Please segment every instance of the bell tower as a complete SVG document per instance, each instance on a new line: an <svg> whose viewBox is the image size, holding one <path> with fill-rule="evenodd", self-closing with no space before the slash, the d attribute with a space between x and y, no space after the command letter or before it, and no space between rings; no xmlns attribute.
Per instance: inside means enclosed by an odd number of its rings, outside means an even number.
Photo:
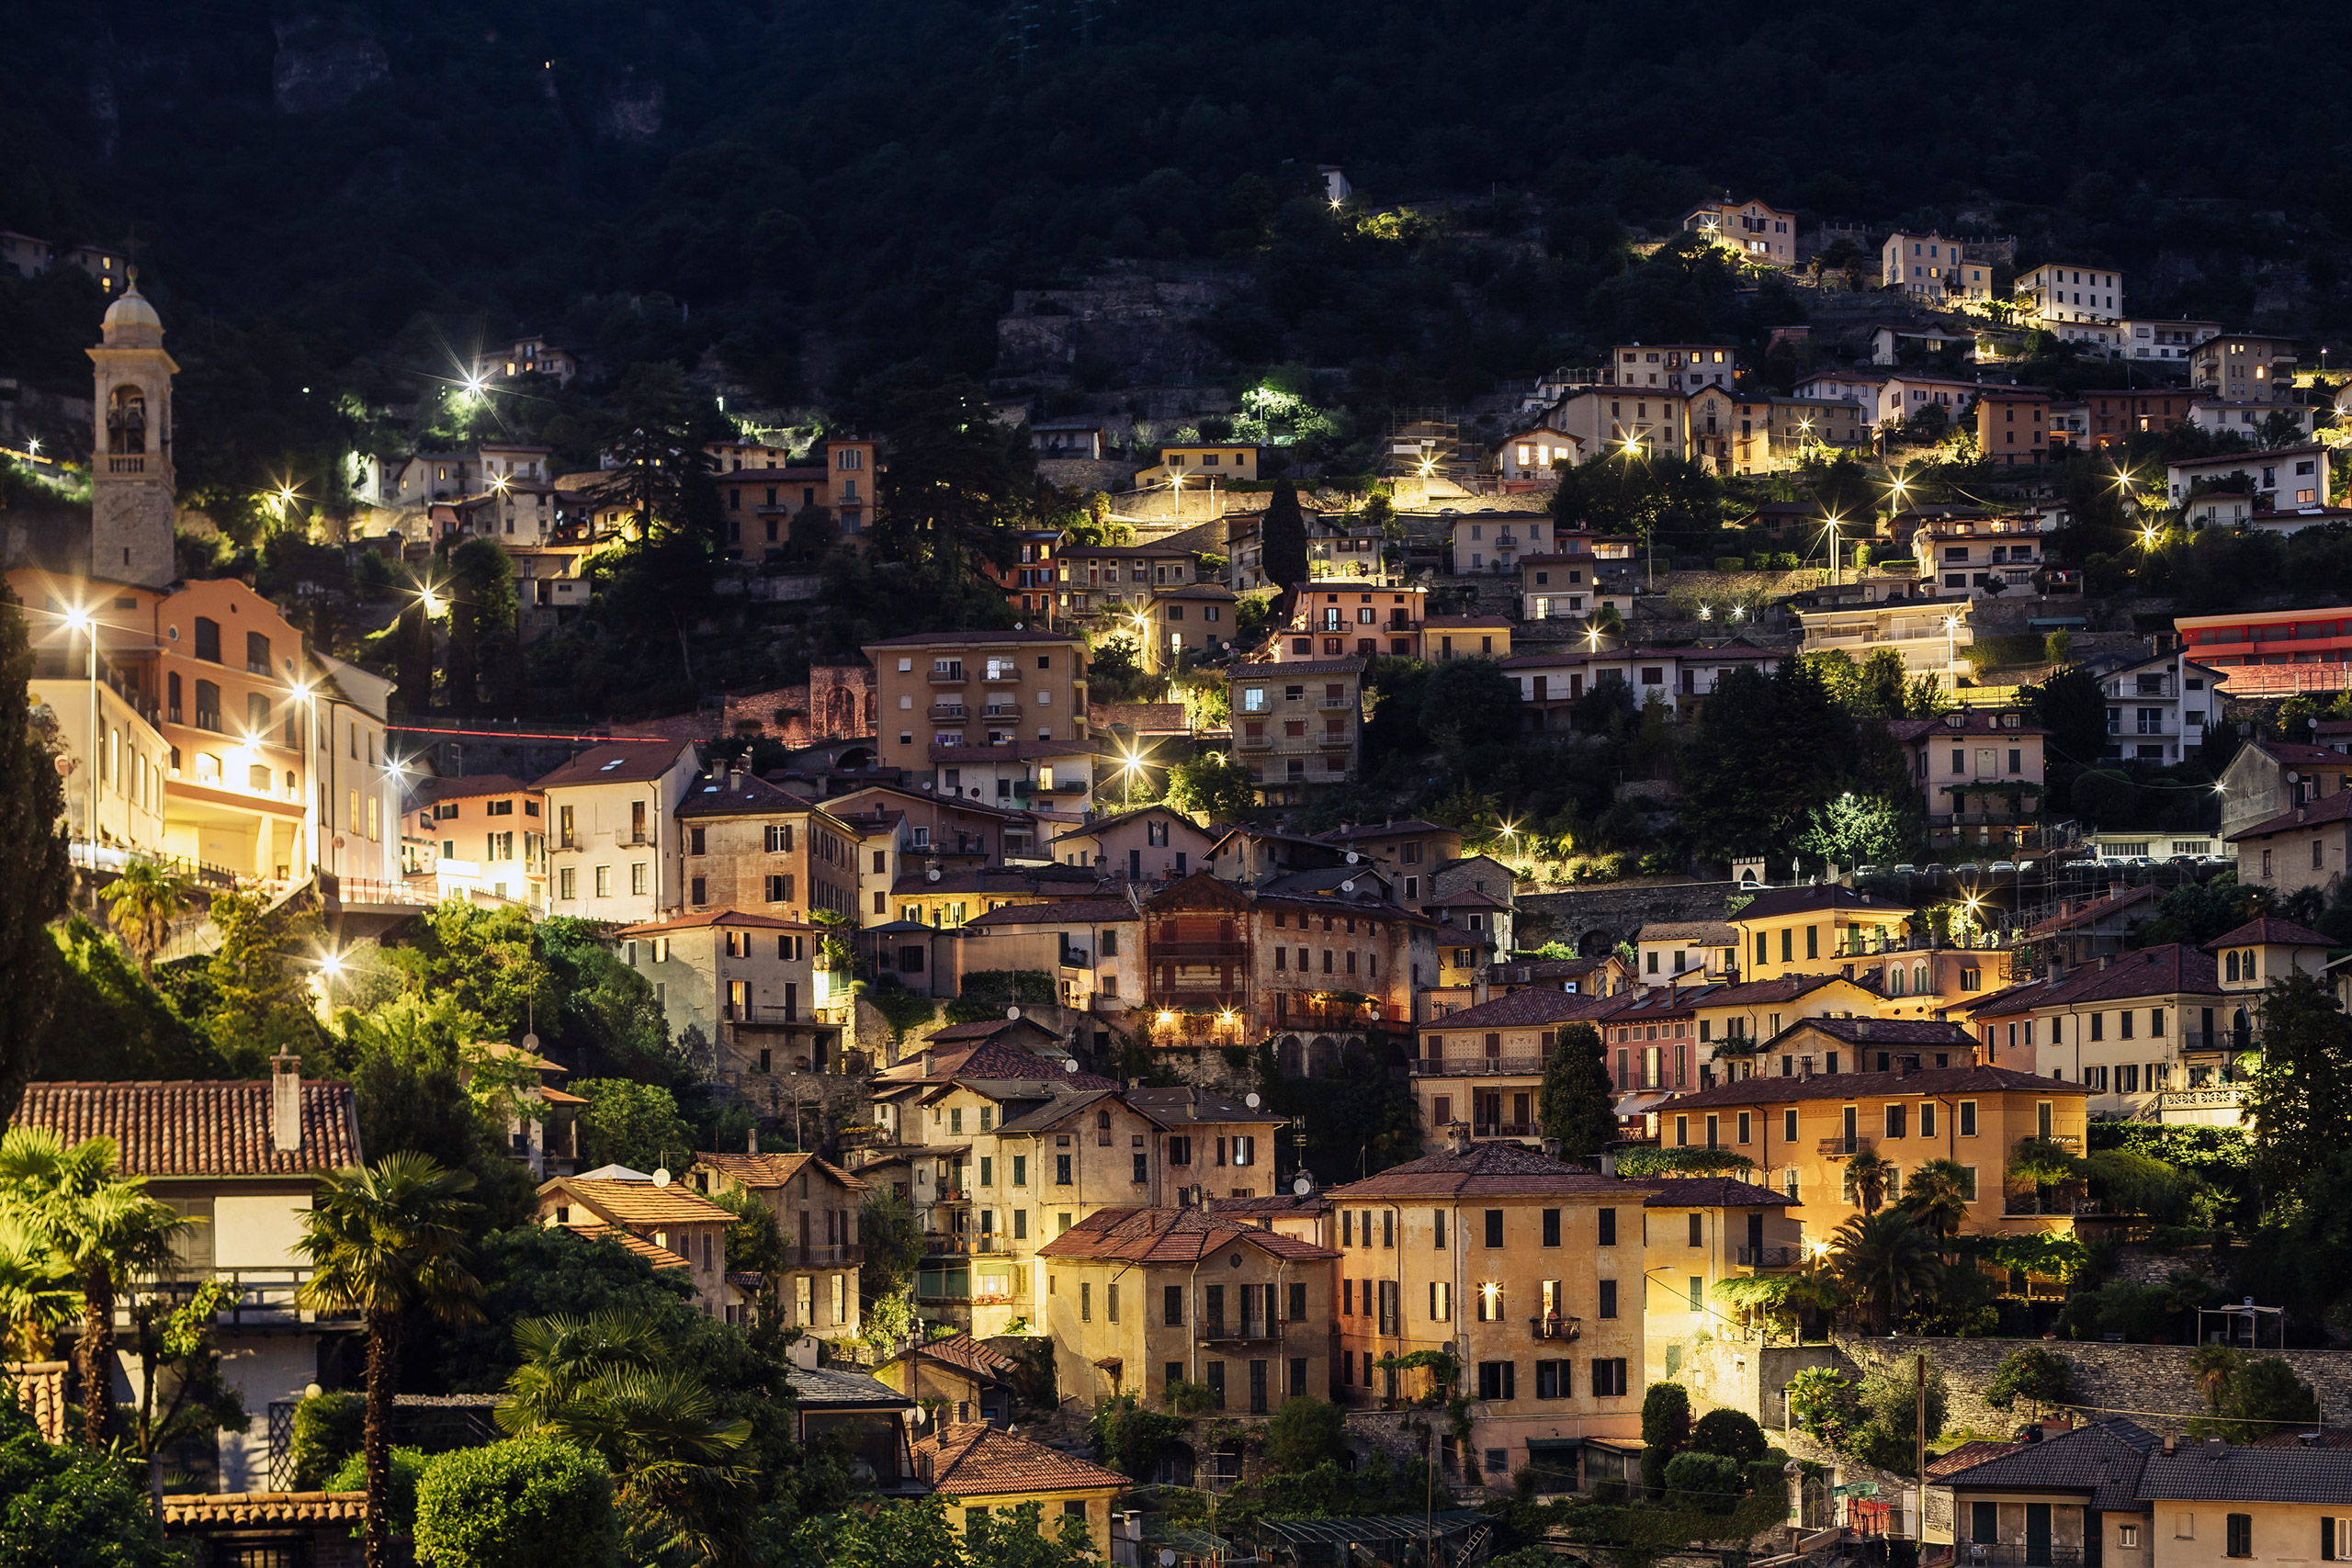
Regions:
<svg viewBox="0 0 2352 1568"><path fill-rule="evenodd" d="M176 577L174 541L175 479L172 460L171 378L178 368L163 347L161 318L138 290L134 271L129 288L105 311L101 344L86 351L95 363L90 575L96 578L161 589Z"/></svg>

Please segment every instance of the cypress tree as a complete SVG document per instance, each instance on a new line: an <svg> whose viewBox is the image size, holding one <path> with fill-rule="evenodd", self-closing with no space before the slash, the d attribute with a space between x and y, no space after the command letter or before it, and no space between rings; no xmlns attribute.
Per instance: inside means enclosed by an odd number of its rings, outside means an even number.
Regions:
<svg viewBox="0 0 2352 1568"><path fill-rule="evenodd" d="M1279 592L1286 609L1294 585L1307 581L1309 571L1306 525L1295 485L1286 478L1277 480L1261 527L1262 563L1266 578Z"/></svg>
<svg viewBox="0 0 2352 1568"><path fill-rule="evenodd" d="M45 737L33 724L28 687L34 666L28 623L18 600L0 582L0 886L7 895L0 899L0 1127L5 1127L32 1071L33 1059L57 996L59 956L48 928L67 910L71 883L67 841L61 822L63 812L62 784Z"/></svg>
<svg viewBox="0 0 2352 1568"><path fill-rule="evenodd" d="M1603 1041L1598 1029L1589 1023L1571 1023L1561 1030L1555 1047L1546 1063L1539 1098L1538 1115L1545 1137L1559 1139L1563 1159L1595 1159L1619 1134Z"/></svg>

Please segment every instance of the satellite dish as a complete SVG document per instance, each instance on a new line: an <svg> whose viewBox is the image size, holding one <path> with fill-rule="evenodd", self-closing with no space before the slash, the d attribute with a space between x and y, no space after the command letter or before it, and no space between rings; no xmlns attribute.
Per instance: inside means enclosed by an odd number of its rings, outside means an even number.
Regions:
<svg viewBox="0 0 2352 1568"><path fill-rule="evenodd" d="M2300 773L2293 771L2289 771L2285 776L2288 783L2300 783Z"/></svg>
<svg viewBox="0 0 2352 1568"><path fill-rule="evenodd" d="M1177 1560L1177 1553L1171 1549L1163 1547L1159 1553L1159 1561L1162 1568L1172 1568Z"/></svg>
<svg viewBox="0 0 2352 1568"><path fill-rule="evenodd" d="M1019 1006L1008 1006L1005 1015L1008 1021L1018 1021L1022 1016Z"/></svg>
<svg viewBox="0 0 2352 1568"><path fill-rule="evenodd" d="M926 879L931 882L935 883L941 880L942 873L937 867L931 867L926 872Z"/></svg>
<svg viewBox="0 0 2352 1568"><path fill-rule="evenodd" d="M526 1032L521 1043L521 1049L537 1054L540 1044L539 1037L534 1032Z"/></svg>
<svg viewBox="0 0 2352 1568"><path fill-rule="evenodd" d="M1345 854L1345 860L1347 863L1351 865L1357 863L1360 857L1356 852L1351 851Z"/></svg>
<svg viewBox="0 0 2352 1568"><path fill-rule="evenodd" d="M1295 1179L1291 1188L1294 1195L1303 1198L1310 1194L1313 1189L1313 1184L1307 1177L1301 1175Z"/></svg>
<svg viewBox="0 0 2352 1568"><path fill-rule="evenodd" d="M1245 1103L1248 1108L1254 1110L1260 1107L1261 1098L1255 1092L1250 1092L1245 1098Z"/></svg>
<svg viewBox="0 0 2352 1568"><path fill-rule="evenodd" d="M1340 889L1344 892L1351 893L1355 890L1355 883L1353 879L1349 879L1342 882Z"/></svg>
<svg viewBox="0 0 2352 1568"><path fill-rule="evenodd" d="M657 1168L651 1179L654 1186L658 1189L665 1189L672 1184L673 1178L667 1167Z"/></svg>
<svg viewBox="0 0 2352 1568"><path fill-rule="evenodd" d="M1077 1063L1074 1059L1065 1058L1063 1067L1066 1074L1075 1074L1080 1069Z"/></svg>

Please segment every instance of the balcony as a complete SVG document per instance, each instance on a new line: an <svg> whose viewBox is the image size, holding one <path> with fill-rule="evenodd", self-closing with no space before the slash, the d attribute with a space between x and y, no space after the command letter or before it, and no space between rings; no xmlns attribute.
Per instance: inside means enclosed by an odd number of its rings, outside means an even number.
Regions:
<svg viewBox="0 0 2352 1568"><path fill-rule="evenodd" d="M969 716L968 710L962 703L949 704L934 704L928 709L928 717L933 723L961 722Z"/></svg>
<svg viewBox="0 0 2352 1568"><path fill-rule="evenodd" d="M980 710L981 718L988 720L1017 720L1023 712L1020 705L990 702Z"/></svg>
<svg viewBox="0 0 2352 1568"><path fill-rule="evenodd" d="M1531 1317L1532 1337L1538 1340L1566 1342L1580 1338L1580 1320L1574 1317L1563 1317L1555 1315Z"/></svg>
<svg viewBox="0 0 2352 1568"><path fill-rule="evenodd" d="M1327 733L1317 738L1316 744L1318 750L1343 750L1349 748L1352 743L1352 738L1345 733Z"/></svg>
<svg viewBox="0 0 2352 1568"><path fill-rule="evenodd" d="M235 1292L215 1314L215 1323L231 1327L263 1327L298 1324L357 1321L333 1314L322 1314L300 1303L299 1292L315 1272L307 1266L209 1269L203 1279L191 1278L159 1280L147 1289L179 1304L190 1300L208 1279L227 1281ZM127 1298L115 1308L119 1329L131 1325Z"/></svg>
<svg viewBox="0 0 2352 1568"><path fill-rule="evenodd" d="M2056 1543L2011 1542L2004 1543L1962 1542L1955 1545L1953 1562L1972 1568L2080 1568L2085 1562L2084 1551L2078 1546Z"/></svg>
<svg viewBox="0 0 2352 1568"><path fill-rule="evenodd" d="M1463 1055L1433 1059L1424 1058L1409 1063L1409 1075L1415 1077L1464 1077L1520 1075L1539 1076L1544 1069L1545 1058L1541 1056L1472 1056Z"/></svg>
<svg viewBox="0 0 2352 1568"><path fill-rule="evenodd" d="M1270 737L1260 735L1244 735L1236 741L1236 745L1242 750L1262 750L1271 748L1272 742Z"/></svg>
<svg viewBox="0 0 2352 1568"><path fill-rule="evenodd" d="M1531 1122L1474 1122L1474 1136L1483 1138L1525 1138L1536 1135L1537 1124Z"/></svg>
<svg viewBox="0 0 2352 1568"><path fill-rule="evenodd" d="M1008 662L1001 665L992 665L986 670L982 678L985 684L1017 684L1022 678L1018 665Z"/></svg>
<svg viewBox="0 0 2352 1568"><path fill-rule="evenodd" d="M1323 698L1318 705L1325 709L1353 709L1359 705L1354 698Z"/></svg>
<svg viewBox="0 0 2352 1568"><path fill-rule="evenodd" d="M927 681L931 685L962 685L967 678L961 665L955 665L944 670L935 668L927 673Z"/></svg>
<svg viewBox="0 0 2352 1568"><path fill-rule="evenodd" d="M1204 1347L1280 1340L1283 1325L1279 1321L1270 1322L1261 1319L1246 1319L1231 1324L1212 1322L1204 1325L1199 1332L1199 1344Z"/></svg>
<svg viewBox="0 0 2352 1568"><path fill-rule="evenodd" d="M1801 1246L1775 1246L1751 1247L1742 1246L1736 1249L1736 1261L1739 1266L1762 1269L1801 1268L1805 1258L1805 1249Z"/></svg>
<svg viewBox="0 0 2352 1568"><path fill-rule="evenodd" d="M1248 962L1250 950L1246 942L1235 941L1154 942L1149 944L1149 955L1152 960L1171 959L1208 960L1240 964Z"/></svg>
<svg viewBox="0 0 2352 1568"><path fill-rule="evenodd" d="M785 1249L784 1260L786 1267L810 1269L858 1267L863 1263L863 1244L792 1245ZM981 1241L993 1239L982 1236Z"/></svg>
<svg viewBox="0 0 2352 1568"><path fill-rule="evenodd" d="M1873 1140L1867 1136L1842 1136L1821 1139L1818 1145L1818 1152L1824 1158L1839 1159L1850 1157L1860 1153L1870 1152L1873 1146Z"/></svg>

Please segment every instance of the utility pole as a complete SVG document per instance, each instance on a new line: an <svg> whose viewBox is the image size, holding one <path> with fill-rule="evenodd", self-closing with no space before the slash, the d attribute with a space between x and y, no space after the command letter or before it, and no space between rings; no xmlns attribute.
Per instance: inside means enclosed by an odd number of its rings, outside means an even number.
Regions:
<svg viewBox="0 0 2352 1568"><path fill-rule="evenodd" d="M1916 1357L1915 1370L1916 1379L1915 1403L1916 1406L1915 1460L1917 1485L1915 1542L1924 1542L1926 1521L1925 1517L1927 1440L1927 1404L1925 1384L1926 1358L1923 1351Z"/></svg>

